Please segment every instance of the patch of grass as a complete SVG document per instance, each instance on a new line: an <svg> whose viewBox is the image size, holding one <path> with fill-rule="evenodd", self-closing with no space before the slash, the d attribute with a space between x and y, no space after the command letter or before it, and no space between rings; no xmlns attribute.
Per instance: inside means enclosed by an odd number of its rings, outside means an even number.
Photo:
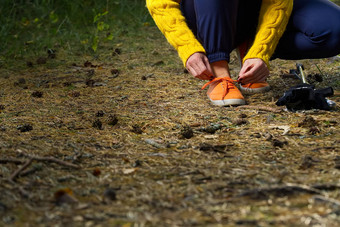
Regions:
<svg viewBox="0 0 340 227"><path fill-rule="evenodd" d="M0 65L12 60L18 60L45 53L47 49L62 48L71 52L81 51L84 54L91 53L104 43L115 43L119 36L132 35L140 28L151 23L151 19L145 7L145 2L136 0L99 1L89 0L82 1L78 0L72 1L62 0L20 1L2 0L0 7L0 12L2 16L0 20L1 25L0 32Z"/></svg>

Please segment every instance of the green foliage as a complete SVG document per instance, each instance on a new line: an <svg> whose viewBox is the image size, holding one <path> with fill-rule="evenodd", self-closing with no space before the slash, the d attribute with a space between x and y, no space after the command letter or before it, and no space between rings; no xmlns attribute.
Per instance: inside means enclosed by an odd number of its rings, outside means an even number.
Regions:
<svg viewBox="0 0 340 227"><path fill-rule="evenodd" d="M96 14L94 18L94 24L96 24L96 28L95 33L93 38L92 47L93 51L97 51L98 46L99 42L99 34L104 31L109 31L110 27L111 26L103 21L102 21L104 17L105 16L110 12L106 11L105 12ZM113 39L113 35L109 32L107 34L106 40L111 40Z"/></svg>
<svg viewBox="0 0 340 227"><path fill-rule="evenodd" d="M30 55L34 55L47 48L52 48L56 45L68 48L72 51L76 49L81 49L84 51L96 51L102 42L115 42L114 37L118 37L122 34L133 34L147 22L152 22L145 6L145 1L139 0L75 0L71 1L67 0L1 0L0 9L0 59L19 59Z"/></svg>

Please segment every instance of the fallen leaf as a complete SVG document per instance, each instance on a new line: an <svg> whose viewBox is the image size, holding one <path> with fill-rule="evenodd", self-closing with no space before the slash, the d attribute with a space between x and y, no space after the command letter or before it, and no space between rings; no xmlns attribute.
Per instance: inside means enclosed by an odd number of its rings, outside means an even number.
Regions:
<svg viewBox="0 0 340 227"><path fill-rule="evenodd" d="M61 189L56 192L55 193L54 195L55 201L57 205L68 204L73 204L78 203L78 201L73 195L73 194L72 190L68 188L63 188L65 189Z"/></svg>
<svg viewBox="0 0 340 227"><path fill-rule="evenodd" d="M127 174L125 175L131 174L137 171L139 169L137 168L128 168L130 169L125 169L123 170L123 174Z"/></svg>

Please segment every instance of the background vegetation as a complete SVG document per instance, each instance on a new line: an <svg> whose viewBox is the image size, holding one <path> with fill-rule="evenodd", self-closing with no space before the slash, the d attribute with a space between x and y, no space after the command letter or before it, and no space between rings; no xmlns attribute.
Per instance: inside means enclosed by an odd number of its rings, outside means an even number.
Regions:
<svg viewBox="0 0 340 227"><path fill-rule="evenodd" d="M152 21L145 7L145 1L141 0L119 0L111 1L77 0L73 1L63 0L2 0L0 7L0 55L3 62L10 59L19 59L33 55L37 55L48 48L61 47L70 51L75 51L79 50L83 52L96 51L100 43L116 41L118 36L128 36L136 34L139 28L147 25Z"/></svg>
<svg viewBox="0 0 340 227"><path fill-rule="evenodd" d="M72 1L64 0L2 0L0 6L0 65L8 60L15 60L34 55L37 55L48 48L52 48L56 45L72 52L79 50L84 52L95 51L100 47L100 43L114 41L120 36L136 35L141 27L148 25L153 22L146 9L144 0L105 0L101 1L87 0L76 0ZM333 0L334 3L340 4L340 0Z"/></svg>

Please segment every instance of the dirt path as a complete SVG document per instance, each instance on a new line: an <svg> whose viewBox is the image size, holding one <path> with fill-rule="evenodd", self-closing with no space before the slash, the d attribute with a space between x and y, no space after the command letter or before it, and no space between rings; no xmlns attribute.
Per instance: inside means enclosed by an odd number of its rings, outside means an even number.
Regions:
<svg viewBox="0 0 340 227"><path fill-rule="evenodd" d="M204 83L185 74L176 54L155 28L146 28L148 33L136 38L123 38L113 47L105 47L100 50L96 59L90 56L69 56L60 48L55 59L27 59L19 64L17 69L0 68L0 120L0 221L1 225L21 226L28 222L30 226L132 226L136 224L148 226L218 226L242 225L251 226L301 226L305 225L334 226L340 223L340 200L339 109L329 112L324 111L286 112L275 107L275 101L290 87L299 81L280 77L294 67L295 62L276 60L272 62L271 91L263 95L245 96L251 108L223 108L212 106L200 88ZM320 88L329 84L338 89L340 60L334 59L303 61L309 73L318 73L316 63L323 73L324 82L317 84ZM232 66L234 76L239 71L237 60L233 55ZM332 99L339 103L340 97L338 90Z"/></svg>

